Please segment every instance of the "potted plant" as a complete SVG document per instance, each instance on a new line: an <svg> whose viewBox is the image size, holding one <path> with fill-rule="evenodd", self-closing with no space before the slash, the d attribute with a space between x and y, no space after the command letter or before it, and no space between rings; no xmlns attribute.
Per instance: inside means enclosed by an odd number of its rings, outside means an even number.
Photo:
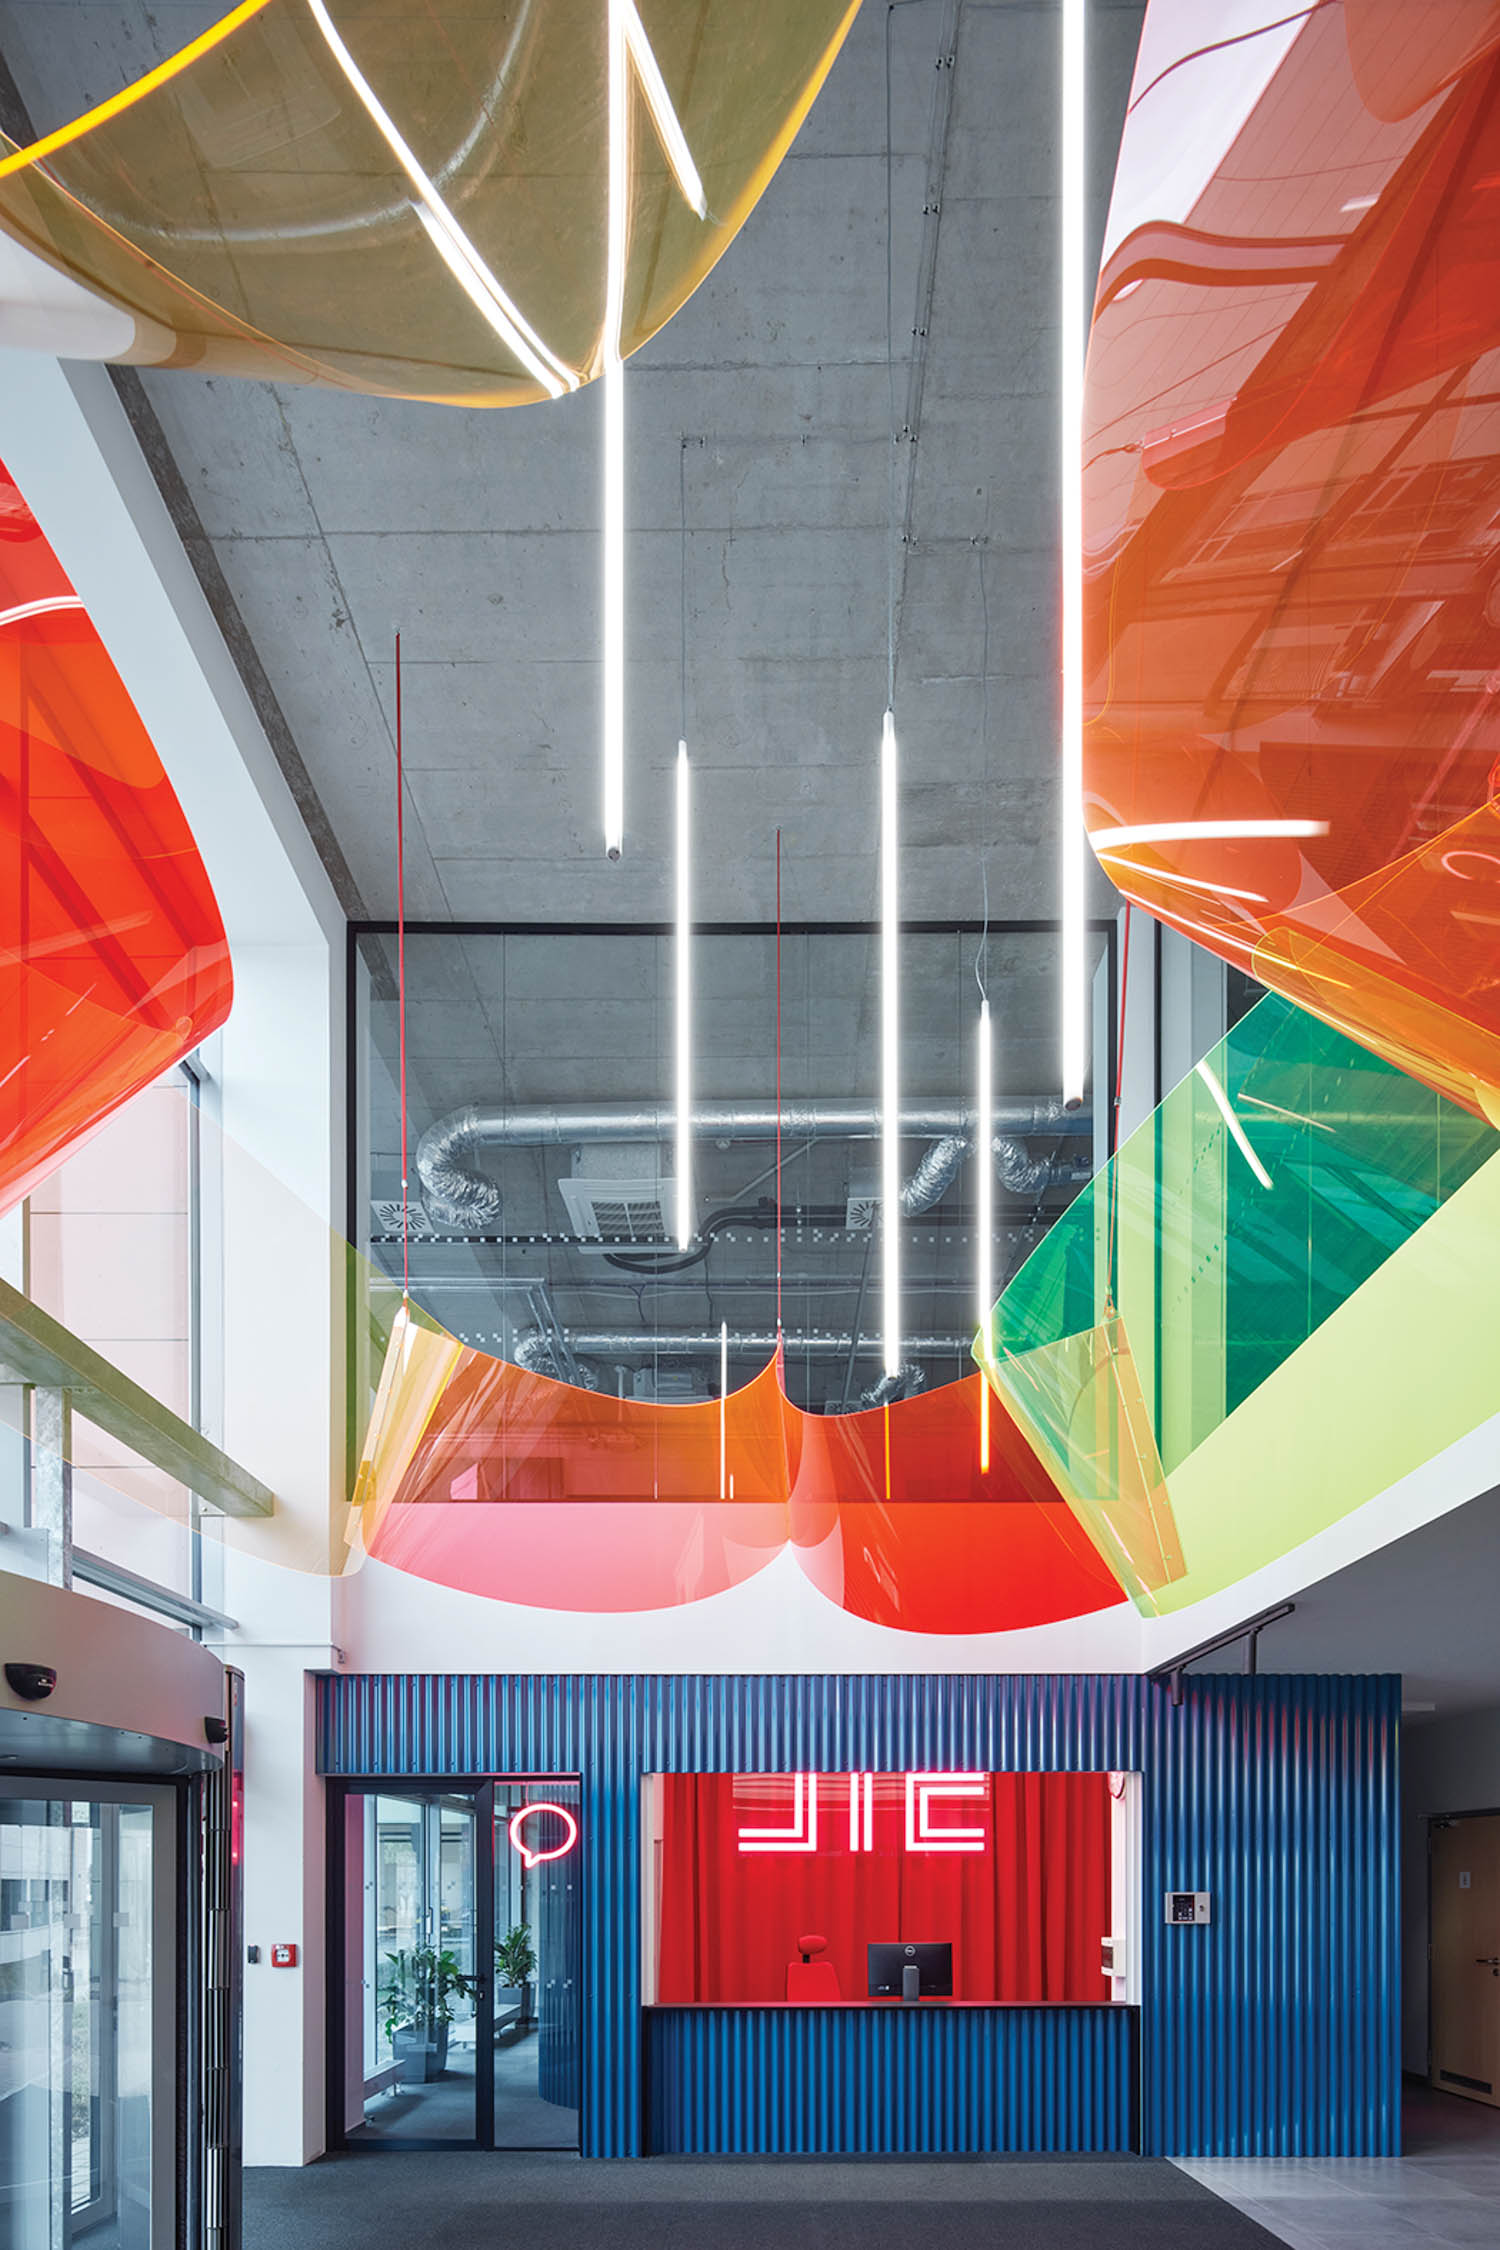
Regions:
<svg viewBox="0 0 1500 2250"><path fill-rule="evenodd" d="M527 1925L517 1924L501 1939L497 1939L494 1946L496 1991L495 2002L497 2021L503 2010L513 2006L519 2010L518 2025L525 2029L530 2013L530 1981L538 1965Z"/></svg>
<svg viewBox="0 0 1500 2250"><path fill-rule="evenodd" d="M440 2076L446 2066L448 2029L453 2017L453 1996L473 1999L474 1982L461 1971L454 1953L424 1946L386 1954L390 1969L379 1993L384 2029L403 2083L420 2083Z"/></svg>

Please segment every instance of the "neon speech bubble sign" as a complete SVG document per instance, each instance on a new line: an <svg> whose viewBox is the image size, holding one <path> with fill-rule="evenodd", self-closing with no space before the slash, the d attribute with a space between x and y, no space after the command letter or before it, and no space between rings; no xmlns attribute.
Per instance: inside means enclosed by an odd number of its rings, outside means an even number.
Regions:
<svg viewBox="0 0 1500 2250"><path fill-rule="evenodd" d="M522 1806L511 1817L508 1830L511 1846L520 1853L527 1869L564 1857L576 1846L579 1832L577 1819L566 1807L550 1802L538 1802ZM526 1842L521 1832L526 1822L542 1815L553 1815L564 1824L564 1840L548 1849L536 1849Z"/></svg>

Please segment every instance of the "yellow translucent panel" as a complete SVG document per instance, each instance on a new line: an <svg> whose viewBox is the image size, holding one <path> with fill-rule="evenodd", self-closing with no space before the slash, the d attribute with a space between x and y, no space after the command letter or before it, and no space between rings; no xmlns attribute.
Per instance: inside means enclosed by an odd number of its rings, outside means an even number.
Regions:
<svg viewBox="0 0 1500 2250"><path fill-rule="evenodd" d="M396 0L268 0L176 71L102 106L93 123L36 161L0 174L0 228L126 316L115 358L475 405L507 405L553 396L599 373L606 345L609 239L609 22L631 19L620 348L626 355L652 337L710 270L746 220L803 120L859 5L847 0L641 0L618 15L605 0L436 0L421 8ZM701 215L681 177L683 148L702 186Z"/></svg>

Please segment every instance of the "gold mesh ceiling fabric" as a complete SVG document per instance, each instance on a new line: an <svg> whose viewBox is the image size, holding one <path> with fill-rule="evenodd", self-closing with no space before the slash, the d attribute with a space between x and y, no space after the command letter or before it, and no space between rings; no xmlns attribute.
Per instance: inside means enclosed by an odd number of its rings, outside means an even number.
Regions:
<svg viewBox="0 0 1500 2250"><path fill-rule="evenodd" d="M33 161L0 170L0 229L98 299L109 337L99 357L477 406L515 405L557 394L599 374L607 348L612 26L630 20L634 41L624 83L626 213L619 349L628 356L669 320L722 254L763 192L810 106L857 12L856 0L549 0L266 0L173 70L108 102L74 139L48 134ZM664 94L701 180L706 213L694 210L671 163L659 113Z"/></svg>

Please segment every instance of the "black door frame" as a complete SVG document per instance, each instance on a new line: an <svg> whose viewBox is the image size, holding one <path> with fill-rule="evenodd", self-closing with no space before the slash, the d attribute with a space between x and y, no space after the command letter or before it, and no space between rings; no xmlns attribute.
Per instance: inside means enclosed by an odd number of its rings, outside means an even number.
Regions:
<svg viewBox="0 0 1500 2250"><path fill-rule="evenodd" d="M386 2148L410 2151L472 2151L492 2146L493 2051L491 2042L477 2036L477 2026L487 2020L491 2005L493 1958L482 1937L493 1926L493 1783L489 1778L390 1775L328 1779L326 1869L327 1925L325 2117L327 2148L355 2153ZM345 2125L346 2065L346 1950L348 1934L345 1874L348 1799L373 1793L416 1798L461 1797L472 1800L475 1825L475 2132L468 2138L389 2134L378 2141L350 2138Z"/></svg>
<svg viewBox="0 0 1500 2250"><path fill-rule="evenodd" d="M351 2138L345 2125L347 1903L345 1879L346 1818L349 1799L372 1793L415 1796L468 1796L474 1803L476 1827L475 1883L476 1943L476 2023L491 2021L493 2009L493 1937L495 1926L495 1797L497 1783L545 1781L582 1788L578 1774L506 1774L487 1776L417 1775L348 1775L325 1779L327 1813L325 1871L327 1948L325 1986L326 2013L325 2136L327 2150L376 2155L383 2150L425 2152L495 2150L494 2040L476 2036L476 2128L474 2139L389 2134L377 2139ZM580 1986L577 2002L582 2023L583 1994ZM526 2153L507 2144L508 2153Z"/></svg>

